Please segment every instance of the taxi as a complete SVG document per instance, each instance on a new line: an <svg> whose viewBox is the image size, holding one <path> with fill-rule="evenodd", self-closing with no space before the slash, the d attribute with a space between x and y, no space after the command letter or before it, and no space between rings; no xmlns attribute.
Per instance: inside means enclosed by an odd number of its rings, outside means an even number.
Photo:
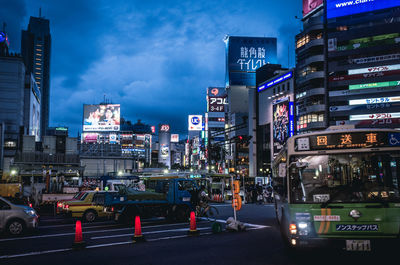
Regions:
<svg viewBox="0 0 400 265"><path fill-rule="evenodd" d="M67 201L63 203L62 210L65 215L75 218L79 218L87 222L93 222L97 219L103 217L110 217L110 215L105 209L104 205L105 193L107 191L86 191L87 195L85 195L83 199L81 197L81 200Z"/></svg>

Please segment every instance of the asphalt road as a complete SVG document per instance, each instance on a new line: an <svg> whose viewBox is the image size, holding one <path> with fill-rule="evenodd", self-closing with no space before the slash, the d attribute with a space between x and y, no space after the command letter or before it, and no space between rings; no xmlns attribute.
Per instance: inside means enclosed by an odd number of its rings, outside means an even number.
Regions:
<svg viewBox="0 0 400 265"><path fill-rule="evenodd" d="M83 223L83 235L87 248L80 250L72 250L72 244L75 234L75 224L61 219L47 218L41 221L38 231L21 237L9 237L2 235L0 239L0 264L54 264L59 265L70 264L111 264L116 265L135 264L183 264L187 265L196 264L336 264L345 262L345 264L374 264L378 261L382 262L385 257L343 253L316 250L307 252L300 256L289 256L285 250L275 220L273 205L257 205L249 204L244 206L238 214L238 219L246 223L247 231L237 232L226 232L213 234L211 227L213 222L206 220L197 220L197 227L200 232L198 236L188 236L189 223L167 223L162 219L142 220L142 232L146 242L132 243L132 237L134 233L134 226L116 224L112 221L101 221L89 224ZM227 204L217 205L220 212L218 219L223 225L226 219L233 215L232 208Z"/></svg>

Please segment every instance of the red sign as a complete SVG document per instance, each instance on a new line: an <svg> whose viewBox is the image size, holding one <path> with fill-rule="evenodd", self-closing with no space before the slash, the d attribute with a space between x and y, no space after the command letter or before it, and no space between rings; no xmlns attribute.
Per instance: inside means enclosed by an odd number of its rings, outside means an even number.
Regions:
<svg viewBox="0 0 400 265"><path fill-rule="evenodd" d="M155 126L151 126L151 132L154 133L155 133L156 129L155 130Z"/></svg>
<svg viewBox="0 0 400 265"><path fill-rule="evenodd" d="M314 10L320 6L323 5L323 0L303 0L303 17L305 17Z"/></svg>

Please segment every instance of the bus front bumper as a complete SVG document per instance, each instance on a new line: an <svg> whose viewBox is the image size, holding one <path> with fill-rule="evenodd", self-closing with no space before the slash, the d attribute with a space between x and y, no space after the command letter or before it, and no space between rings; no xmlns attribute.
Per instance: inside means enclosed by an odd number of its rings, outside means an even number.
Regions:
<svg viewBox="0 0 400 265"><path fill-rule="evenodd" d="M380 238L330 238L300 237L293 237L289 239L289 243L292 247L296 248L311 248L318 248L331 249L342 250L350 252L383 252L388 251L399 250L400 242L400 237Z"/></svg>

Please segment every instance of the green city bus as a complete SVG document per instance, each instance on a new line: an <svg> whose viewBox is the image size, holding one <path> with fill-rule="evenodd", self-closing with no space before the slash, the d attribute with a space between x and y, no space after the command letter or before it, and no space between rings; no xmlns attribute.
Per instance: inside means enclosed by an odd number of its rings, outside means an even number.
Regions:
<svg viewBox="0 0 400 265"><path fill-rule="evenodd" d="M400 131L384 129L329 129L324 131L300 135L289 138L285 146L273 161L273 175L275 206L276 215L285 244L291 249L298 249L318 247L336 248L348 251L373 251L388 247L400 248Z"/></svg>

